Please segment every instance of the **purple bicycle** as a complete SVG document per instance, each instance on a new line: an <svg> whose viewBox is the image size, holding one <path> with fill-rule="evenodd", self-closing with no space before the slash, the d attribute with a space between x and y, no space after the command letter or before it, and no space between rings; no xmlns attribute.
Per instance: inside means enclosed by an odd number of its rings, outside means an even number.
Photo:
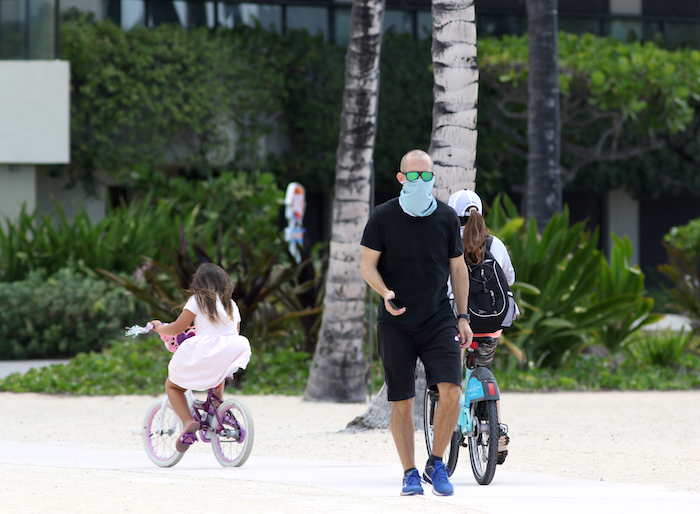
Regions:
<svg viewBox="0 0 700 514"><path fill-rule="evenodd" d="M224 467L240 467L246 462L252 450L254 439L254 426L251 412L242 401L231 399L224 401L215 394L215 389L209 389L206 400L197 400L189 389L185 394L194 420L199 423L198 438L201 442L211 443L216 460ZM142 424L142 437L146 453L152 462L161 467L170 467L176 465L185 455L177 451L176 442L184 428L181 421L170 404L166 394L162 399L157 400L148 408ZM194 333L194 329L190 329L184 333L174 336L160 335L167 349L174 353L181 342ZM126 335L136 335L147 332L153 327L132 327L127 330ZM215 403L220 403L219 407L215 408Z"/></svg>

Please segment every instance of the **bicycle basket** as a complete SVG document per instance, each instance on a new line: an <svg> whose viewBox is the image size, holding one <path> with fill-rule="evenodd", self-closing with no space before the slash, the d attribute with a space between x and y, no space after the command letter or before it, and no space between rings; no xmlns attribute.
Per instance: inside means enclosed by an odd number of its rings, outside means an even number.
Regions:
<svg viewBox="0 0 700 514"><path fill-rule="evenodd" d="M160 334L161 339L162 339L167 350L173 353L177 350L182 342L191 337L195 335L195 328L189 328L182 333L175 336L170 335Z"/></svg>

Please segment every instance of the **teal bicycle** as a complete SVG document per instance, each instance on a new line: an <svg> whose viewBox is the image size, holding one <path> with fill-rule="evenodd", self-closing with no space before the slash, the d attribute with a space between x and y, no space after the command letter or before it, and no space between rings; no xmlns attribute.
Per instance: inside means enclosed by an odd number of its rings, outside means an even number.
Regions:
<svg viewBox="0 0 700 514"><path fill-rule="evenodd" d="M493 479L498 459L499 426L496 400L500 397L498 383L489 368L476 366L476 358L475 349L478 348L479 340L487 340L492 338L475 338L464 354L464 387L460 403L460 413L457 425L443 456L443 461L448 470L448 474L452 475L456 467L461 446L468 448L472 470L476 481L482 485L488 485ZM434 429L433 422L435 411L439 401L439 394L436 388L427 387L425 392L424 431L428 456L432 453Z"/></svg>

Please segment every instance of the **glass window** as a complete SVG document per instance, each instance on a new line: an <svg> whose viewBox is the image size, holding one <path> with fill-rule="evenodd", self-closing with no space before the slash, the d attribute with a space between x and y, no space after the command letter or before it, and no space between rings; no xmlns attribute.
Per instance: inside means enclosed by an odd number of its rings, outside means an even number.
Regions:
<svg viewBox="0 0 700 514"><path fill-rule="evenodd" d="M121 0L121 28L124 30L128 30L137 25L145 25L145 6L143 0Z"/></svg>
<svg viewBox="0 0 700 514"><path fill-rule="evenodd" d="M610 35L625 42L631 42L640 40L642 37L642 22L638 21L622 20L612 20L610 23Z"/></svg>
<svg viewBox="0 0 700 514"><path fill-rule="evenodd" d="M56 58L56 22L55 18L56 0L0 0L0 59L24 59L51 60Z"/></svg>
<svg viewBox="0 0 700 514"><path fill-rule="evenodd" d="M602 29L600 20L596 19L566 18L562 18L561 15L558 19L558 28L559 30L575 34L592 33L590 34L602 35Z"/></svg>
<svg viewBox="0 0 700 514"><path fill-rule="evenodd" d="M29 18L28 29L30 34L28 55L29 59L36 59L51 60L55 58L55 26L54 22L55 8L54 0L30 0L29 5Z"/></svg>
<svg viewBox="0 0 700 514"><path fill-rule="evenodd" d="M188 2L181 0L174 0L172 3L180 24L185 27L188 27Z"/></svg>
<svg viewBox="0 0 700 514"><path fill-rule="evenodd" d="M527 22L525 16L511 15L506 16L482 15L476 14L477 33L481 36L501 36L506 34L517 35L522 35L527 32Z"/></svg>
<svg viewBox="0 0 700 514"><path fill-rule="evenodd" d="M326 40L328 39L328 12L326 8L322 7L302 7L289 5L286 10L286 25L287 29L306 29L312 35L316 35L320 32L324 35Z"/></svg>
<svg viewBox="0 0 700 514"><path fill-rule="evenodd" d="M251 26L255 24L256 19L262 27L280 32L282 27L282 7L278 5L271 5L247 3L242 3L239 5L241 22L247 25Z"/></svg>
<svg viewBox="0 0 700 514"><path fill-rule="evenodd" d="M216 19L215 2L205 2L206 23L207 27L211 28L215 27L216 23Z"/></svg>
<svg viewBox="0 0 700 514"><path fill-rule="evenodd" d="M417 38L422 39L432 38L432 13L429 11L419 11L417 14Z"/></svg>
<svg viewBox="0 0 700 514"><path fill-rule="evenodd" d="M666 43L672 48L680 46L691 46L696 48L700 48L700 23L663 22L664 27L663 34L664 34Z"/></svg>
<svg viewBox="0 0 700 514"><path fill-rule="evenodd" d="M388 9L385 13L383 23L383 29L384 33L406 33L413 34L413 17L411 12L407 11L390 10Z"/></svg>
<svg viewBox="0 0 700 514"><path fill-rule="evenodd" d="M236 25L241 23L241 19L240 10L238 5L221 2L216 3L217 9L217 16L219 25L228 28L234 28Z"/></svg>
<svg viewBox="0 0 700 514"><path fill-rule="evenodd" d="M348 45L350 28L351 10L342 8L335 8L333 12L334 18L333 17L334 29L334 39L333 43L344 47Z"/></svg>
<svg viewBox="0 0 700 514"><path fill-rule="evenodd" d="M0 59L22 59L26 58L26 51L25 46L27 25L26 22L26 13L25 0L2 0L0 3Z"/></svg>

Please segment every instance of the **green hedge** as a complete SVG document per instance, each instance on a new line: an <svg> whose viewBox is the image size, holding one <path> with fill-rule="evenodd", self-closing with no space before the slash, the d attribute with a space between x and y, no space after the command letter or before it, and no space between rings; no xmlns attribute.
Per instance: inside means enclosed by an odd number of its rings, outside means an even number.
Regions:
<svg viewBox="0 0 700 514"><path fill-rule="evenodd" d="M100 352L81 353L66 364L58 364L39 369L31 369L26 374L14 373L0 380L0 391L88 395L151 394L159 395L164 393L164 385L168 372L167 367L172 354L167 351L159 338L142 336L134 339L124 337L113 339L110 347ZM305 352L295 351L288 347L262 353L254 352L247 370L238 372L235 386L229 382L226 387L230 394L235 389L244 394L302 394L308 377L311 355Z"/></svg>
<svg viewBox="0 0 700 514"><path fill-rule="evenodd" d="M124 330L124 326L131 325L145 317L145 309L123 289L112 286L105 281L69 267L62 269L48 277L41 271L34 271L24 280L11 283L0 283L0 297L3 301L3 306L0 310L0 324L3 328L3 336L0 340L0 359L64 358L73 356L81 352L100 350Z"/></svg>
<svg viewBox="0 0 700 514"><path fill-rule="evenodd" d="M110 22L93 23L88 16L65 15L61 30L63 59L71 61L71 174L89 182L95 169L105 169L117 175L143 164L162 164L166 150L190 149L181 164L188 174L200 177L211 173L210 166L234 162L236 169L254 169L262 164L256 159L258 138L277 127L290 138L290 149L267 162L268 169L276 173L280 186L292 180L301 181L309 191L328 192L333 186L342 99L345 49L325 42L322 37L291 30L282 35L256 27L192 31L169 25L123 31ZM613 127L614 134L600 144L602 153L580 171L569 185L598 190L626 187L641 197L688 188L700 189L700 180L695 172L700 156L700 144L695 136L700 125L700 51L689 49L667 50L650 43L624 43L613 38L560 33L559 47L562 112L562 166L564 172L589 158L601 135ZM480 77L477 165L480 192L488 198L523 181L526 162L527 37L478 38ZM376 186L379 191L395 191L394 171L401 155L410 147L428 147L432 123L433 83L430 40L416 40L405 35L387 34L383 40L377 140L375 154ZM662 139L666 146L660 150L618 155L623 160L607 160L611 152L652 145L652 138ZM239 137L234 150L229 147L222 127L235 126Z"/></svg>

